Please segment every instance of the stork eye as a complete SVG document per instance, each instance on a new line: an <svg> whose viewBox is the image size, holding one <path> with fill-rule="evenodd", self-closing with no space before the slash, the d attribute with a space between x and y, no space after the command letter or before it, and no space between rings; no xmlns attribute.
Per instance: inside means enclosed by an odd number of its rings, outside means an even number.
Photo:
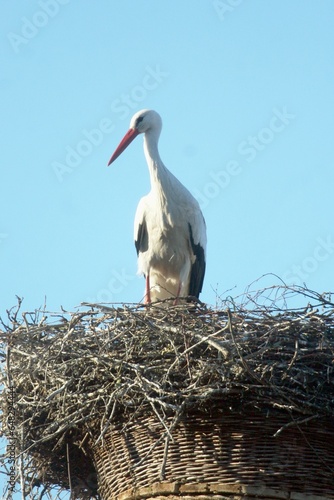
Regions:
<svg viewBox="0 0 334 500"><path fill-rule="evenodd" d="M137 118L135 125L137 127L140 122L142 122L144 117L142 116L141 116Z"/></svg>

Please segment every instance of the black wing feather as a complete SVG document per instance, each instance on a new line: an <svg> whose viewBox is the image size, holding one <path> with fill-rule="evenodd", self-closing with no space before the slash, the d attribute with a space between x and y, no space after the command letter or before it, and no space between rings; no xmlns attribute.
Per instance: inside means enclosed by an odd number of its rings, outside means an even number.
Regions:
<svg viewBox="0 0 334 500"><path fill-rule="evenodd" d="M188 223L191 247L194 254L196 258L191 268L189 288L188 295L198 298L200 293L202 289L204 279L206 263L205 262L205 256L204 249L200 243L196 244L194 242L192 230L190 223Z"/></svg>
<svg viewBox="0 0 334 500"><path fill-rule="evenodd" d="M148 250L148 234L146 222L145 218L144 217L142 221L139 225L137 234L137 238L135 241L135 245L137 253L138 256L139 252L143 253Z"/></svg>

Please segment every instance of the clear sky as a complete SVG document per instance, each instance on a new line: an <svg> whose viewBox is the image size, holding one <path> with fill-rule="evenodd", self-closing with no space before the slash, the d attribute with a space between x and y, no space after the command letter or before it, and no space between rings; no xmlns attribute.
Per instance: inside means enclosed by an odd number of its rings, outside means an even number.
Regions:
<svg viewBox="0 0 334 500"><path fill-rule="evenodd" d="M67 0L7 1L0 4L1 108L0 315L16 303L16 295L24 298L23 310L32 310L46 303L49 310L72 309L84 301L137 302L143 297L144 279L136 275L136 256L133 240L133 220L138 200L149 191L149 179L140 136L109 169L107 161L127 129L132 115L143 107L159 111L164 122L159 149L164 163L200 201L208 228L207 272L201 299L213 306L227 295L237 295L266 273L273 273L289 284L305 284L318 292L333 291L334 247L333 206L334 29L334 2L330 0L187 0L163 2L152 0L100 0L95 2ZM279 278L270 274L255 284L255 288L279 284Z"/></svg>

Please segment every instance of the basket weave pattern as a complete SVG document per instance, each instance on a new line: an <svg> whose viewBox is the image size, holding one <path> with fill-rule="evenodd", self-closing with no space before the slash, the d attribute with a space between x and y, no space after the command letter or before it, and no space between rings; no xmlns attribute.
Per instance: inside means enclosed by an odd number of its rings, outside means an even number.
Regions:
<svg viewBox="0 0 334 500"><path fill-rule="evenodd" d="M311 494L334 499L334 475L328 464L334 464L334 447L328 447L328 441L334 442L334 430L328 432L329 424L325 420L285 427L275 438L275 433L291 421L287 415L273 412L266 416L263 411L244 411L242 415L234 412L218 412L213 416L201 413L184 417L176 428L166 450L166 439L160 439L165 430L151 417L126 427L126 433L119 429L112 430L106 435L104 445L94 449L94 460L100 481L100 491L104 499L115 498L128 490L136 490L157 483L175 483L223 484L260 485L277 490L302 492L306 495Z"/></svg>

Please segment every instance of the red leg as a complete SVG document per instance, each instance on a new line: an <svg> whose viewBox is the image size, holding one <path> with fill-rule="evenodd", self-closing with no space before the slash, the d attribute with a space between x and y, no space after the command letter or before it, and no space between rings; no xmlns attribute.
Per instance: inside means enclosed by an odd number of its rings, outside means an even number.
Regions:
<svg viewBox="0 0 334 500"><path fill-rule="evenodd" d="M177 295L174 301L174 305L177 305L179 296L180 294L181 287L181 283L180 281L177 293Z"/></svg>
<svg viewBox="0 0 334 500"><path fill-rule="evenodd" d="M148 304L151 303L150 283L149 273L146 277L146 285L145 298L144 303Z"/></svg>

